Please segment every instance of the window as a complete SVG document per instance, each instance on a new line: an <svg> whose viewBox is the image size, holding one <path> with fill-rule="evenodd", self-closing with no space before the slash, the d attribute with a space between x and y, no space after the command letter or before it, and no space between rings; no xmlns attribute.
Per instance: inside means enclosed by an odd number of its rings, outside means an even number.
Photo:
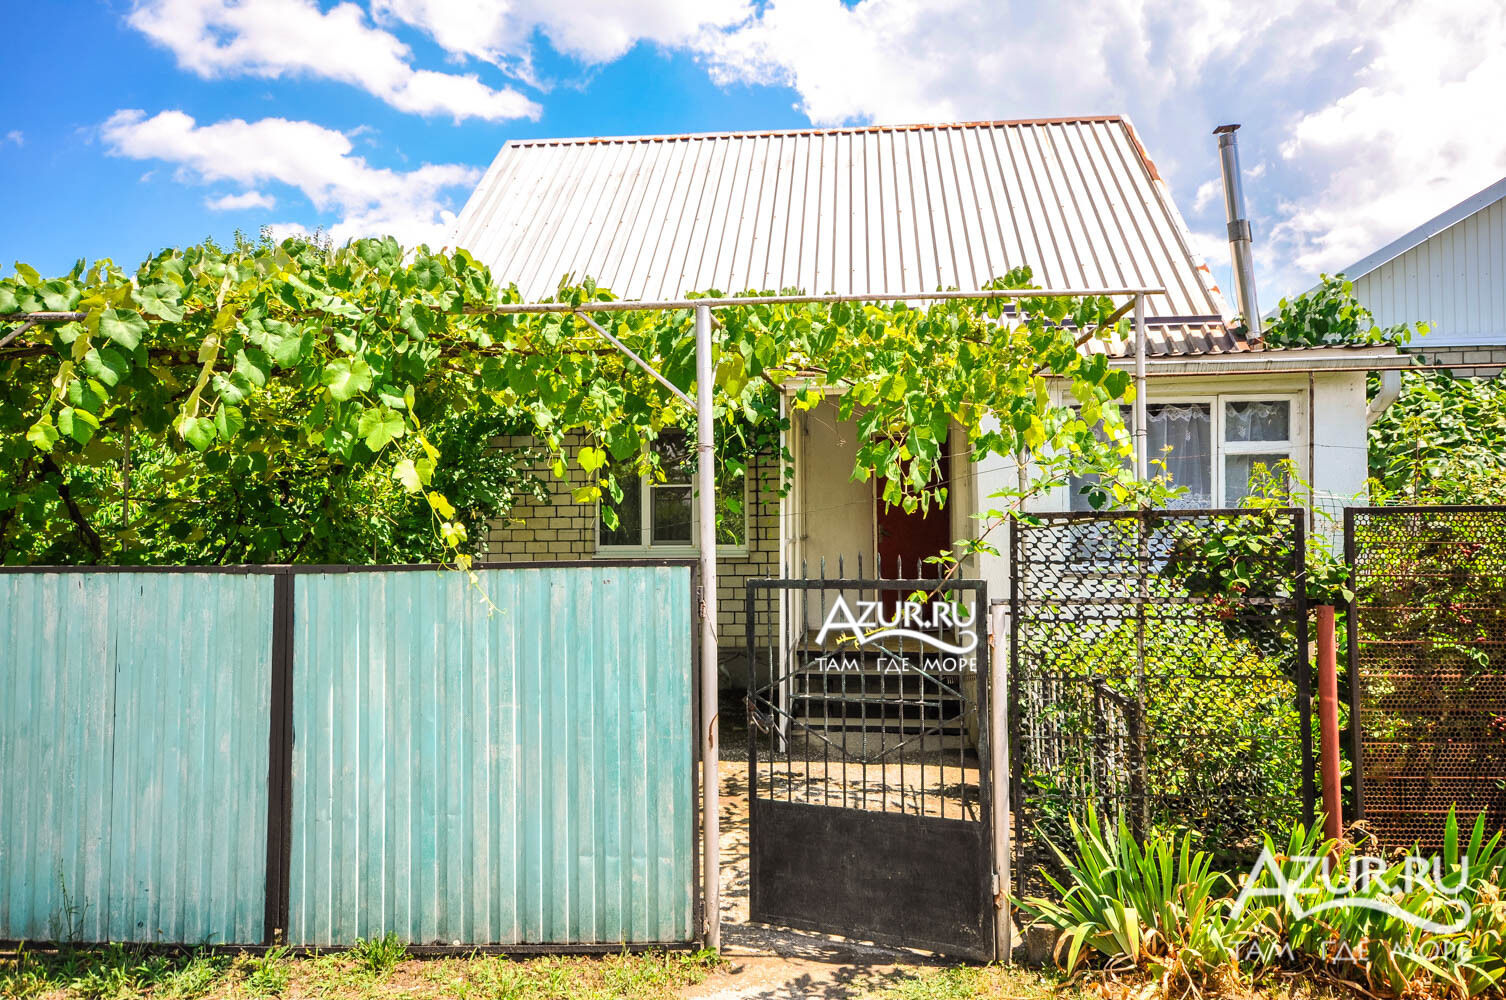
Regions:
<svg viewBox="0 0 1506 1000"><path fill-rule="evenodd" d="M1251 478L1257 465L1263 465L1273 471L1277 463L1292 458L1291 405L1287 400L1231 400L1224 403L1224 506L1236 506L1248 495Z"/></svg>
<svg viewBox="0 0 1506 1000"><path fill-rule="evenodd" d="M652 443L660 463L662 478L640 476L630 466L616 473L623 499L612 507L617 515L617 526L609 529L603 517L598 516L598 549L637 550L691 549L697 544L699 523L696 508L694 479L696 460L693 444L681 430L669 430ZM717 546L743 549L747 543L746 503L747 476L726 476L717 489Z"/></svg>
<svg viewBox="0 0 1506 1000"><path fill-rule="evenodd" d="M1249 483L1257 464L1272 468L1278 462L1292 458L1295 448L1292 436L1292 404L1290 399L1216 397L1147 404L1147 446L1150 462L1162 462L1173 484L1187 491L1171 503L1178 508L1237 507L1249 491ZM1092 510L1089 496L1083 492L1089 481L1082 477L1073 477L1070 488L1070 510ZM1133 413L1126 412L1126 425L1133 435ZM1160 472L1153 464L1152 475ZM1125 464L1132 467L1132 457Z"/></svg>

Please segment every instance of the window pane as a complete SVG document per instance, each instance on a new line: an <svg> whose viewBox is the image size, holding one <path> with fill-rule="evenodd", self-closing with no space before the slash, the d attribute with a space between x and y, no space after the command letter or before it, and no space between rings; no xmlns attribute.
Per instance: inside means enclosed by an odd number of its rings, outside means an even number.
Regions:
<svg viewBox="0 0 1506 1000"><path fill-rule="evenodd" d="M1149 462L1163 462L1173 484L1186 489L1184 494L1171 502L1172 507L1189 508L1208 507L1212 505L1211 407L1207 404L1162 404L1147 406L1147 448ZM1159 466L1151 465L1152 477L1160 472Z"/></svg>
<svg viewBox="0 0 1506 1000"><path fill-rule="evenodd" d="M688 544L692 543L692 492L689 486L656 486L651 489L653 507L652 514L653 521L652 540L654 544L675 543Z"/></svg>
<svg viewBox="0 0 1506 1000"><path fill-rule="evenodd" d="M1241 500L1250 494L1250 482L1257 465L1263 465L1270 472L1275 473L1277 464L1289 458L1287 454L1266 454L1228 455L1225 460L1225 505L1230 506L1238 506Z"/></svg>
<svg viewBox="0 0 1506 1000"><path fill-rule="evenodd" d="M617 529L609 529L604 518L600 526L600 544L604 546L621 545L642 545L642 494L639 476L618 474L617 480L623 494L621 502L615 505L619 523ZM610 499L607 495L602 501L603 511L607 508Z"/></svg>
<svg viewBox="0 0 1506 1000"><path fill-rule="evenodd" d="M690 484L695 468L695 454L684 432L678 429L669 429L653 442L653 449L659 458L666 483L674 484Z"/></svg>
<svg viewBox="0 0 1506 1000"><path fill-rule="evenodd" d="M1225 437L1227 442L1284 442L1289 440L1290 422L1289 401L1240 401L1226 403L1225 420Z"/></svg>

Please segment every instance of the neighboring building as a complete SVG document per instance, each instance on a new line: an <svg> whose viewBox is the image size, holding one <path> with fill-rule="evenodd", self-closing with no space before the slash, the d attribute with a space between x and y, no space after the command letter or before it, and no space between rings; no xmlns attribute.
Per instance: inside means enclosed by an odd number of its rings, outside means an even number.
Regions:
<svg viewBox="0 0 1506 1000"><path fill-rule="evenodd" d="M1342 271L1353 282L1356 297L1373 313L1380 326L1424 322L1431 326L1428 335L1414 340L1407 348L1437 363L1506 362L1506 181L1505 177ZM1496 375L1500 369L1479 369L1479 375Z"/></svg>
<svg viewBox="0 0 1506 1000"><path fill-rule="evenodd" d="M504 146L460 216L455 240L531 300L549 295L563 276L589 277L627 299L666 299L701 290L786 289L847 293L973 288L1024 264L1045 288L1163 287L1148 300L1147 345L1153 375L1148 393L1151 449L1170 448L1169 466L1196 506L1237 505L1252 462L1289 458L1322 495L1344 499L1363 493L1366 479L1366 363L1396 357L1390 347L1267 350L1242 338L1204 262L1193 251L1182 219L1127 118L1114 117L675 136L514 141ZM744 643L743 584L747 577L846 572L906 562L976 531L990 494L1015 482L1019 473L1008 461L973 467L960 440L951 449L948 509L928 518L881 509L870 483L850 481L859 435L827 405L796 416L790 441L793 488L781 498L777 455L757 463L742 537L731 538L720 561L721 641L731 651ZM516 521L495 526L492 555L503 560L688 555L697 533L689 484L640 485L625 528L609 533L594 510L571 502L571 482L558 482L553 503L515 510ZM969 568L1003 593L1008 568L999 557ZM1132 342L1107 347L1121 365L1132 363ZM1041 505L1063 510L1072 500L1062 488Z"/></svg>

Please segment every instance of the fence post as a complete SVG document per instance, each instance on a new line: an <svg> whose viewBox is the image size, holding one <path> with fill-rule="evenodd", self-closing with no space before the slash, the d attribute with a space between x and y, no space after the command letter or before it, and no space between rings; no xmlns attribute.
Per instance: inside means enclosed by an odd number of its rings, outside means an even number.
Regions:
<svg viewBox="0 0 1506 1000"><path fill-rule="evenodd" d="M273 575L272 645L271 658L266 847L266 877L263 943L271 946L287 940L290 903L289 891L291 847L293 720L294 596L295 579L289 568L281 567Z"/></svg>
<svg viewBox="0 0 1506 1000"><path fill-rule="evenodd" d="M1327 604L1315 607L1317 622L1317 654L1321 748L1322 797L1325 816L1325 836L1333 841L1339 839L1343 833L1338 707L1335 624L1335 608Z"/></svg>
<svg viewBox="0 0 1506 1000"><path fill-rule="evenodd" d="M699 563L701 588L700 677L703 823L703 886L706 947L716 951L720 946L720 860L719 789L717 591L715 485L712 396L714 389L711 328L712 319L709 307L700 304L695 312L697 391L697 460L700 528Z"/></svg>
<svg viewBox="0 0 1506 1000"><path fill-rule="evenodd" d="M1005 640L1005 605L990 608L989 637L990 644L988 697L990 746L991 812L990 818L993 847L995 891L995 961L1010 963L1013 946L1011 861L1010 810L1010 756L1006 717L1006 703L1008 683L1007 661L1001 653Z"/></svg>

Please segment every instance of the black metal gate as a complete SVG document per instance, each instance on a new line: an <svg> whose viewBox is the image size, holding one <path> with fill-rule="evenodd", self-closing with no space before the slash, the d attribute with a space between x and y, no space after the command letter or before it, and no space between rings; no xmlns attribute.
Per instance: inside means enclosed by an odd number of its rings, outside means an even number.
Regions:
<svg viewBox="0 0 1506 1000"><path fill-rule="evenodd" d="M1385 847L1405 847L1417 842L1435 850L1441 845L1445 814L1453 807L1466 827L1483 811L1491 830L1506 827L1506 507L1422 506L1399 508L1350 508L1345 511L1346 554L1352 570L1353 599L1348 632L1350 676L1360 679L1351 689L1351 749L1354 759L1356 815Z"/></svg>
<svg viewBox="0 0 1506 1000"><path fill-rule="evenodd" d="M1202 846L1226 858L1258 850L1258 836L1312 815L1314 793L1306 626L1304 514L1283 510L1172 510L1037 515L1011 524L1009 717L1017 896L1041 892L1040 871L1053 857L1047 842L1070 844L1069 816L1081 819L1092 808L1111 822L1123 815L1137 834L1154 827L1192 830Z"/></svg>
<svg viewBox="0 0 1506 1000"><path fill-rule="evenodd" d="M750 918L754 920L985 960L994 958L994 871L989 823L987 594L982 581L765 579L748 581L746 612L749 661Z"/></svg>

